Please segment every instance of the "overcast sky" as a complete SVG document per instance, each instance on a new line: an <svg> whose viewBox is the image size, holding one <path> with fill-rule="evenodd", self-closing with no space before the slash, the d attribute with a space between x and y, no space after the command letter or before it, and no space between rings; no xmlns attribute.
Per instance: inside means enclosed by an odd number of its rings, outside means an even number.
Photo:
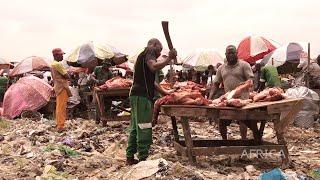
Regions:
<svg viewBox="0 0 320 180"><path fill-rule="evenodd" d="M158 0L120 0L114 1L98 0L0 0L0 57L17 61L32 55L36 55L51 58L51 48L61 47L67 54L78 45L89 40L107 43L114 46L124 53L133 55L140 49L146 45L148 39L155 37L160 39L165 47L167 46L162 30L161 20L169 20L169 28L173 44L182 58L198 48L215 48L222 53L227 45L232 44L238 45L241 40L249 35L260 35L271 39L282 44L290 42L310 42L313 57L320 53L320 10L320 1L314 0L293 0L289 1L273 0L264 1L250 0L237 1L233 0Z"/></svg>

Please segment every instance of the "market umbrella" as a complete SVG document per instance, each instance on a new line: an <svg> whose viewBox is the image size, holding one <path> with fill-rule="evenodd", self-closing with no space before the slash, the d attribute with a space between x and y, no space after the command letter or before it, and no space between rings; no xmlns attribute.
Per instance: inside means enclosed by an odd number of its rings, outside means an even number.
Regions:
<svg viewBox="0 0 320 180"><path fill-rule="evenodd" d="M15 67L12 65L14 64L12 64L8 61L2 58L0 58L0 69L7 69Z"/></svg>
<svg viewBox="0 0 320 180"><path fill-rule="evenodd" d="M238 52L238 58L246 61L251 64L255 63L257 60L261 59L267 54L274 50L278 47L278 44L276 42L272 41L260 36L249 36L242 40L239 45L237 50Z"/></svg>
<svg viewBox="0 0 320 180"><path fill-rule="evenodd" d="M197 50L185 58L183 62L183 67L188 68L193 68L198 71L205 71L209 65L215 65L218 63L224 63L223 57L215 50L213 49L199 49Z"/></svg>
<svg viewBox="0 0 320 180"><path fill-rule="evenodd" d="M101 44L93 42L88 42L81 45L76 48L68 55L66 59L69 64L73 66L80 66L89 68L93 68L98 65L99 65L100 61L112 61L116 64L120 64L126 61L126 55L123 54L118 50L112 46L105 44Z"/></svg>
<svg viewBox="0 0 320 180"><path fill-rule="evenodd" d="M42 57L34 56L32 56L25 59L24 59L14 67L10 73L10 76L14 76L30 72L36 70L50 70L52 60L47 59Z"/></svg>
<svg viewBox="0 0 320 180"><path fill-rule="evenodd" d="M26 77L20 78L17 82L9 87L5 94L3 104L3 116L11 119L20 115L24 111L32 111L37 110L46 105L49 101L53 91L53 88L43 80L38 78L34 76L28 76Z"/></svg>
<svg viewBox="0 0 320 180"><path fill-rule="evenodd" d="M261 64L266 65L272 65L272 58L273 60L273 66L278 67L286 63L286 62L299 63L300 59L300 56L304 51L303 45L302 45L298 43L289 43L276 49L265 56L261 62Z"/></svg>

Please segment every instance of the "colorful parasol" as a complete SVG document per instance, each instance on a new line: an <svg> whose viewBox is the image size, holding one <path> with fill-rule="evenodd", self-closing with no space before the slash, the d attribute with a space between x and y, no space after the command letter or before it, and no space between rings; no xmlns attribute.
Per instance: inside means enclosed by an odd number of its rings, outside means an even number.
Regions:
<svg viewBox="0 0 320 180"><path fill-rule="evenodd" d="M52 61L42 57L34 56L32 56L25 59L24 59L14 67L10 73L10 76L14 76L30 72L36 70L50 70L51 65Z"/></svg>
<svg viewBox="0 0 320 180"><path fill-rule="evenodd" d="M3 104L3 116L11 119L20 115L24 111L30 110L31 111L37 110L46 105L49 101L53 91L53 88L43 80L38 78L34 76L28 76L20 79L14 84L9 87L5 94Z"/></svg>

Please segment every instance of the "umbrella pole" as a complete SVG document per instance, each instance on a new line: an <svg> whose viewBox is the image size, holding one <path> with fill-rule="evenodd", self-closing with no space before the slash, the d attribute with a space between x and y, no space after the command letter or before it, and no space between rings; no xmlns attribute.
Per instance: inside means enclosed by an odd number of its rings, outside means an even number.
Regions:
<svg viewBox="0 0 320 180"><path fill-rule="evenodd" d="M310 43L308 43L308 60L307 73L306 80L306 84L309 89L310 86L310 59L311 61L310 52Z"/></svg>

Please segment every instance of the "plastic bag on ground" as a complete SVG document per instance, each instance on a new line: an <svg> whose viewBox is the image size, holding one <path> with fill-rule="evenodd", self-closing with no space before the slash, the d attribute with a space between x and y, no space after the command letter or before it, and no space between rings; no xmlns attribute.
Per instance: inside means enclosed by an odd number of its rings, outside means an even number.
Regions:
<svg viewBox="0 0 320 180"><path fill-rule="evenodd" d="M303 98L303 105L301 110L297 115L294 120L294 125L298 126L299 127L308 128L312 127L314 123L314 119L315 115L319 113L319 105L318 107L319 96L317 93L312 90L307 88L308 87L300 86L302 87L297 87L288 89L285 94L287 96L293 98Z"/></svg>
<svg viewBox="0 0 320 180"><path fill-rule="evenodd" d="M130 180L137 180L152 176L152 175L156 173L163 168L167 167L168 166L168 162L164 159L160 158L161 159L152 160L142 161L132 167L130 171L124 175L123 179Z"/></svg>

